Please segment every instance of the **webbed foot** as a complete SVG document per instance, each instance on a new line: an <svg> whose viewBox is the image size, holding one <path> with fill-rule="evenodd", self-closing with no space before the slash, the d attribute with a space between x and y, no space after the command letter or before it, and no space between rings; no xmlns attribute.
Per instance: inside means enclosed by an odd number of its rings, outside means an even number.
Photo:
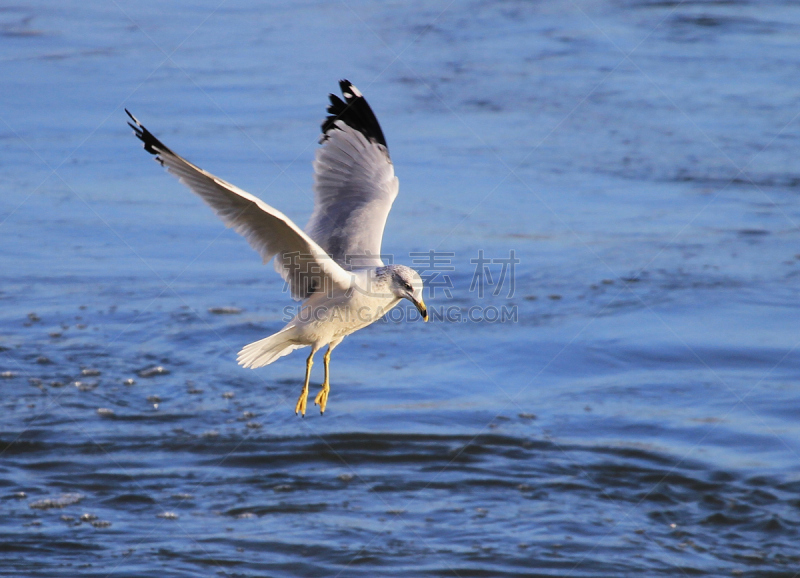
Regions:
<svg viewBox="0 0 800 578"><path fill-rule="evenodd" d="M301 393L296 404L295 411L296 416L299 413L304 417L306 410L307 405L308 389L304 388Z"/></svg>
<svg viewBox="0 0 800 578"><path fill-rule="evenodd" d="M322 388L315 398L314 403L315 405L319 405L321 414L324 414L326 407L330 389L329 383L323 383Z"/></svg>

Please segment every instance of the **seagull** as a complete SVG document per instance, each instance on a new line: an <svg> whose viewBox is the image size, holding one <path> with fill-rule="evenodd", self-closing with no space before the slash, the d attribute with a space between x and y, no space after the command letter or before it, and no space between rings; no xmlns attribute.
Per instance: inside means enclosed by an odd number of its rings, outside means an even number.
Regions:
<svg viewBox="0 0 800 578"><path fill-rule="evenodd" d="M346 336L377 321L405 298L414 304L424 321L428 321L428 313L423 298L423 282L418 273L409 267L398 264L386 265L381 258L381 243L386 220L400 188L382 130L372 110L359 90L346 79L339 82L344 101L332 93L314 162L314 211L304 231L282 213L258 198L198 167L174 152L154 136L126 109L134 133L159 163L210 206L227 226L242 235L261 256L265 265L274 258L274 267L287 283L292 297L301 303L294 317L277 333L245 346L238 354L238 363L246 368L256 368L268 365L299 348L312 347L306 365L304 384L294 412L305 416L313 358L317 351L327 346L324 356L324 381L314 401L324 415L330 390L329 367L331 353Z"/></svg>

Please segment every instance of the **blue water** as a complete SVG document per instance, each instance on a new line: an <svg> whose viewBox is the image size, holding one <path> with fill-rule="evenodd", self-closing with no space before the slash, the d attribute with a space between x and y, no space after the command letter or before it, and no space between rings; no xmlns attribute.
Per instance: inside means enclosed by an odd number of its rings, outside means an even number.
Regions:
<svg viewBox="0 0 800 578"><path fill-rule="evenodd" d="M0 392L0 574L26 576L722 576L795 577L800 569L800 171L797 160L800 141L800 3L782 1L321 2L32 1L0 7L0 264ZM381 322L348 338L333 355L331 396L325 416L294 417L306 357L302 351L256 372L235 365L238 349L279 329L289 300L277 275L205 206L147 156L126 125L125 106L173 150L264 199L304 226L312 208L311 165L326 99L346 77L365 93L383 127L401 185L382 246L399 263L412 264L411 251L448 253L450 290L425 297L432 311L513 310L516 319L494 322ZM488 259L519 258L497 295L470 290L480 252ZM496 284L501 264L488 264Z"/></svg>

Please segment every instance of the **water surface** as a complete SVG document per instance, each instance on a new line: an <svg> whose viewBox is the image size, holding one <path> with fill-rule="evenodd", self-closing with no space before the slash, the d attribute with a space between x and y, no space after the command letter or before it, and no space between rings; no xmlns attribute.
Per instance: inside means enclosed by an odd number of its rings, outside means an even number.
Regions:
<svg viewBox="0 0 800 578"><path fill-rule="evenodd" d="M723 576L794 577L800 567L800 367L798 147L800 5L792 2L436 2L402 3L118 2L32 2L0 8L0 142L2 281L0 285L0 375L4 417L0 431L0 558L4 574L26 576ZM425 297L431 308L512 308L516 322L379 323L347 339L334 353L329 411L300 419L292 413L305 366L302 351L256 372L235 366L238 349L279 329L289 300L277 275L204 205L155 164L125 127L125 106L175 150L305 223L311 211L311 165L326 100L339 78L349 78L365 93L382 123L401 184L382 247L399 262L414 265L411 251L448 253L450 290ZM497 296L472 290L476 258L506 259L512 250L520 262ZM488 264L496 282L501 265Z"/></svg>

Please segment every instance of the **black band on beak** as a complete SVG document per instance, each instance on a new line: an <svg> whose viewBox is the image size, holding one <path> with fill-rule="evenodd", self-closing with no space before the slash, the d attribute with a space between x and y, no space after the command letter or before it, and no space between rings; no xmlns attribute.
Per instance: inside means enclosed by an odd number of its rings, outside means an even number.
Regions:
<svg viewBox="0 0 800 578"><path fill-rule="evenodd" d="M427 308L424 303L425 302L415 302L415 305L420 313L423 320L423 321L427 322L429 319Z"/></svg>

